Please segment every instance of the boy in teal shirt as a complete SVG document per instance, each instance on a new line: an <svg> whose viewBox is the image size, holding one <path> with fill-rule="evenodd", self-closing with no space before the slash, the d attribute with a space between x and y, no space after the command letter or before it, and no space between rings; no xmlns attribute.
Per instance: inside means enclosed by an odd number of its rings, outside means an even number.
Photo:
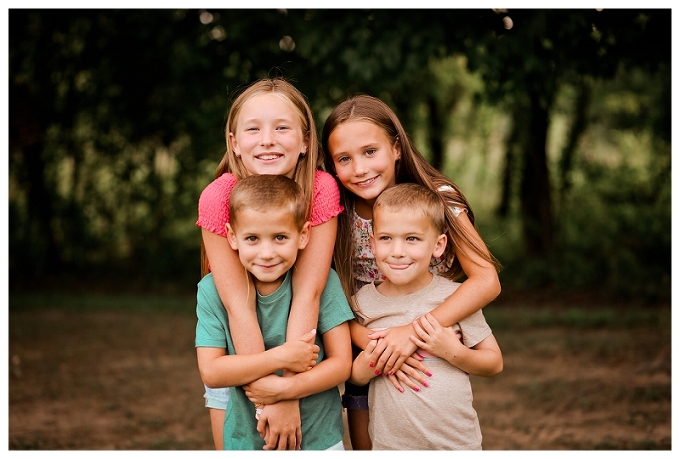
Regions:
<svg viewBox="0 0 680 459"><path fill-rule="evenodd" d="M217 292L210 273L198 283L196 344L199 370L207 387L231 387L223 431L224 449L254 450L259 449L341 449L344 429L338 385L347 380L351 372L352 359L348 321L354 318L345 297L336 273L332 269L321 298L317 330L311 331L299 339L286 343L286 328L292 295L291 271L298 253L308 243L310 223L306 221L307 210L304 194L294 181L284 176L256 175L242 179L234 188L229 199L230 221L227 225L228 239L232 248L238 251L240 261L252 276L257 293L257 315L265 342L266 352L249 355L236 355L229 331L228 317ZM295 435L281 435L268 421L279 412L299 409L301 424ZM281 377L282 369L299 372L291 377Z"/></svg>

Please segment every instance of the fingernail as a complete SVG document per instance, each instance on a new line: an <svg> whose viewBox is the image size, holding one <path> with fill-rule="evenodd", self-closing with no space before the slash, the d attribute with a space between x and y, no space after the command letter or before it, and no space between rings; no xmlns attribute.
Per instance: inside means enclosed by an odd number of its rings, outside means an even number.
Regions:
<svg viewBox="0 0 680 459"><path fill-rule="evenodd" d="M420 390L420 388L416 386L414 389L414 391L419 392Z"/></svg>
<svg viewBox="0 0 680 459"><path fill-rule="evenodd" d="M369 367L374 367L374 363L370 362L369 365Z"/></svg>
<svg viewBox="0 0 680 459"><path fill-rule="evenodd" d="M423 384L425 387L429 387L428 383L425 381L424 380Z"/></svg>
<svg viewBox="0 0 680 459"><path fill-rule="evenodd" d="M428 371L427 374L427 376L431 377L432 375L432 373Z"/></svg>
<svg viewBox="0 0 680 459"><path fill-rule="evenodd" d="M391 370L388 374L389 376L393 375L393 373Z"/></svg>
<svg viewBox="0 0 680 459"><path fill-rule="evenodd" d="M398 388L399 392L403 393L404 392L403 388Z"/></svg>
<svg viewBox="0 0 680 459"><path fill-rule="evenodd" d="M374 371L375 375L380 375L380 371L376 370Z"/></svg>

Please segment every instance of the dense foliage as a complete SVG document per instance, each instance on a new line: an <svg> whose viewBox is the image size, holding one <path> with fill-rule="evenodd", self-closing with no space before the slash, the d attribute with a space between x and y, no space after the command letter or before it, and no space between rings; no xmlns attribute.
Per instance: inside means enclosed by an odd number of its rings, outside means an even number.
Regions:
<svg viewBox="0 0 680 459"><path fill-rule="evenodd" d="M199 231L194 225L199 192L211 180L224 148L224 120L232 94L249 82L264 76L280 75L292 79L309 99L320 127L334 103L357 91L378 96L393 106L430 160L462 187L475 209L483 235L506 268L500 275L505 285L597 289L610 293L658 298L670 298L670 111L670 10L155 10L14 10L9 10L9 251L10 289L56 274L70 274L86 283L113 279L144 287L155 281L172 281L193 289L199 273Z"/></svg>

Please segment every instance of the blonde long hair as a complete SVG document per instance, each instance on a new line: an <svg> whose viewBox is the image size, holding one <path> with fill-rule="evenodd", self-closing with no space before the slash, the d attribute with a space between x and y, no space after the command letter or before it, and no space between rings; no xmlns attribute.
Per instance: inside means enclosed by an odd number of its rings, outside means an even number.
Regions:
<svg viewBox="0 0 680 459"><path fill-rule="evenodd" d="M232 173L238 181L249 175L242 162L231 149L229 134L236 132L238 116L244 104L254 96L271 93L280 97L294 109L298 115L303 134L308 144L307 153L299 157L293 177L296 183L303 189L307 202L308 216L311 215L312 208L315 174L316 170L321 168L323 160L319 152L319 143L313 113L305 96L289 82L282 78L264 78L253 83L240 92L231 105L227 118L225 130L226 150L224 155L216 169L215 179L226 173ZM206 275L209 271L209 266L204 244L201 242L201 276Z"/></svg>
<svg viewBox="0 0 680 459"><path fill-rule="evenodd" d="M481 257L500 271L500 264L490 252L484 243L479 243L458 221L451 211L450 205L465 209L472 224L474 225L474 215L464 195L456 185L431 165L426 160L412 143L397 116L389 106L379 99L368 95L358 95L349 98L337 105L328 117L323 127L321 140L326 170L334 175L339 186L341 203L346 209L339 217L337 235L334 254L334 265L346 295L353 307L352 298L357 289L353 271L354 257L352 217L354 212L356 196L347 190L337 178L334 163L328 147L329 137L338 126L348 121L367 121L381 128L389 139L393 139L401 152L401 157L395 162L395 173L396 183L414 183L422 185L440 194L448 204L446 210L447 246L444 254L461 250L465 247L470 247ZM464 273L458 259L454 258L453 264L443 276L453 280L459 279Z"/></svg>

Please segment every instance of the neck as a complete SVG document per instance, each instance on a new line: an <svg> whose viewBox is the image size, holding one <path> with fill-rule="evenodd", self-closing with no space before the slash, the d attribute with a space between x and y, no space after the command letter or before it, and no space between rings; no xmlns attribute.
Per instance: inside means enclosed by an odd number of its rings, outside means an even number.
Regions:
<svg viewBox="0 0 680 459"><path fill-rule="evenodd" d="M368 220L372 219L373 213L373 206L374 200L371 200L371 202L366 201L362 199L356 199L355 204L355 212L362 218Z"/></svg>
<svg viewBox="0 0 680 459"><path fill-rule="evenodd" d="M261 296L265 296L269 295L273 293L282 285L285 275L275 281L271 282L263 282L259 280L253 276L254 285L256 290Z"/></svg>
<svg viewBox="0 0 680 459"><path fill-rule="evenodd" d="M408 295L416 292L424 288L429 285L433 278L433 274L428 271L412 281L405 284L396 284L387 279L386 279L380 284L376 286L377 291L386 297L399 297Z"/></svg>

